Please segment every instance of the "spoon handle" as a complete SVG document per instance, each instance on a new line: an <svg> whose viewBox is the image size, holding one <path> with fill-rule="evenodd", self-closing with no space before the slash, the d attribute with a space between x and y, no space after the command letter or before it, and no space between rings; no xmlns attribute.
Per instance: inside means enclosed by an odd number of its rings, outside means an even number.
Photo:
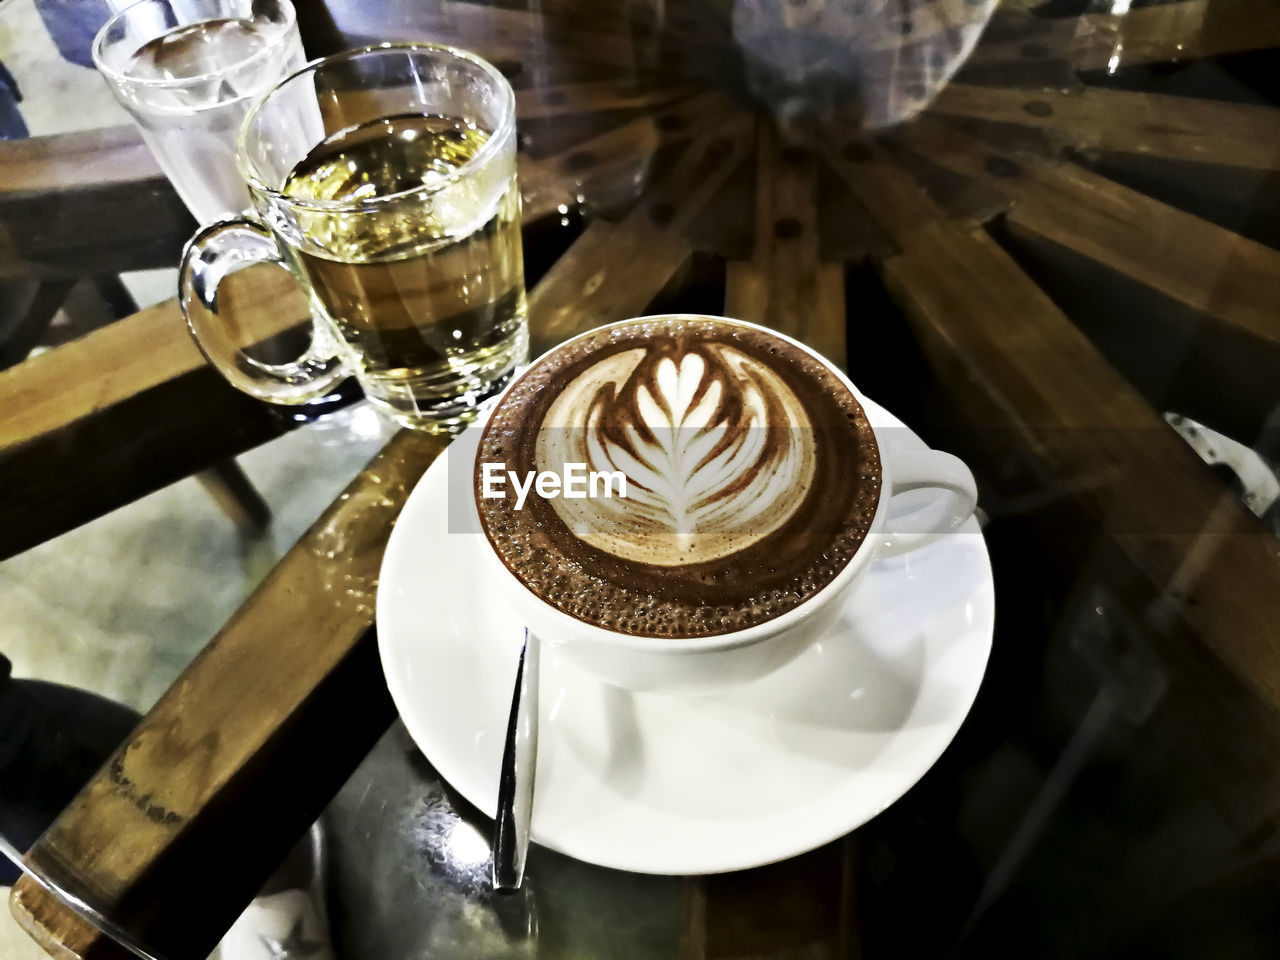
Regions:
<svg viewBox="0 0 1280 960"><path fill-rule="evenodd" d="M501 766L498 801L492 841L493 854L492 879L494 890L506 893L517 891L522 884L531 828L537 745L539 643L526 628L517 671Z"/></svg>

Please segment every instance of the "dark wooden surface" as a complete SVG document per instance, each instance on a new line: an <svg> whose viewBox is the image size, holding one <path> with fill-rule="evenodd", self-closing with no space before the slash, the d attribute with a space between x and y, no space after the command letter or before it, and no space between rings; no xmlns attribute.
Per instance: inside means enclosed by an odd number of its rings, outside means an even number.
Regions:
<svg viewBox="0 0 1280 960"><path fill-rule="evenodd" d="M1280 546L1192 452L989 236L949 223L888 156L877 154L859 165L832 157L834 164L878 222L890 230L902 251L883 265L887 286L958 401L981 411L980 428L1021 441L1017 449L1036 473L1084 508L1149 581L1150 601L1166 597L1174 615L1188 619L1203 642L1270 706L1280 709L1280 604Z"/></svg>
<svg viewBox="0 0 1280 960"><path fill-rule="evenodd" d="M1133 318L1131 341L1146 352L1142 363L1128 359L1126 372L1157 408L1178 410L1232 435L1261 441L1266 449L1275 448L1268 422L1277 401L1276 388L1268 382L1280 364L1280 251L1045 152L1012 149L993 138L973 137L947 124L925 120L904 131L899 142L916 157L969 178L1009 205L999 227L1020 247L1030 246L1053 259L1057 270L1065 274L1064 254L1089 263L1090 283L1106 283L1110 274L1121 284L1143 288L1160 301L1160 318L1150 325ZM1212 388L1222 377L1235 378L1236 390ZM1090 335L1104 343L1118 339L1095 328ZM1110 292L1117 303L1126 297L1114 282Z"/></svg>
<svg viewBox="0 0 1280 960"><path fill-rule="evenodd" d="M820 261L817 198L818 159L809 133L796 131L783 138L772 123L761 120L756 130L755 227L752 260L729 262L726 268L725 312L731 316L768 326L811 345L841 367L846 359L843 269L839 264Z"/></svg>

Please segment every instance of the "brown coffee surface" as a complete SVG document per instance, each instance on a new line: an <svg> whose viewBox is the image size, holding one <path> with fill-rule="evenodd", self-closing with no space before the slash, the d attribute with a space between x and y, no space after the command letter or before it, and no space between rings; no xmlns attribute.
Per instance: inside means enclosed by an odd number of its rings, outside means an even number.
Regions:
<svg viewBox="0 0 1280 960"><path fill-rule="evenodd" d="M558 348L527 371L499 402L481 436L473 478L482 528L503 564L538 596L575 619L636 636L688 638L722 634L762 623L791 610L823 588L847 565L865 538L880 497L881 472L875 440L861 405L841 380L809 353L760 329L713 318L675 317L640 320L603 328ZM541 497L532 488L521 510L508 484L505 498L482 498L484 464L496 464L523 479L533 470L563 475L569 462L582 463L586 471L625 474L628 495L605 497L602 481L587 498Z"/></svg>

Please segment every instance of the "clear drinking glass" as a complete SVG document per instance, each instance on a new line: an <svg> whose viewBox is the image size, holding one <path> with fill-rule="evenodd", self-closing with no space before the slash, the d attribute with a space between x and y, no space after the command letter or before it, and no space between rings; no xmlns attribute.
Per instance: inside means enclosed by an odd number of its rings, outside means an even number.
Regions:
<svg viewBox="0 0 1280 960"><path fill-rule="evenodd" d="M249 194L235 164L236 138L241 124L255 100L306 61L290 0L142 0L120 11L102 27L92 46L94 62L121 104L132 114L154 156L188 208L201 224L244 212L250 205Z"/></svg>
<svg viewBox="0 0 1280 960"><path fill-rule="evenodd" d="M434 431L451 430L473 417L479 404L502 389L528 350L515 144L515 95L494 66L466 51L426 44L384 44L343 53L309 65L277 85L248 115L239 138L238 163L259 217L215 224L193 237L180 268L180 300L192 333L206 355L235 386L262 399L301 404L324 394L339 379L353 373L374 405L404 425ZM295 363L266 365L244 351L255 337L235 310L219 309L216 286L225 274L255 260L287 265L309 298L316 321L310 350Z"/></svg>

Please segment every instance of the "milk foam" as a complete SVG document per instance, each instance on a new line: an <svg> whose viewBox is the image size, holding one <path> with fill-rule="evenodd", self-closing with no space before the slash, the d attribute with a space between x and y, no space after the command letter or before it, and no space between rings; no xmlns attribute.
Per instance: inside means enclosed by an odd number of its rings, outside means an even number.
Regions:
<svg viewBox="0 0 1280 960"><path fill-rule="evenodd" d="M585 463L589 471L621 471L628 477L626 498L556 499L551 504L568 529L586 544L625 560L666 568L715 561L746 549L780 528L798 509L813 484L816 456L812 426L799 398L775 370L728 344L700 341L674 354L638 347L613 353L586 367L557 395L542 421L536 447L538 469L562 472L566 463Z"/></svg>

